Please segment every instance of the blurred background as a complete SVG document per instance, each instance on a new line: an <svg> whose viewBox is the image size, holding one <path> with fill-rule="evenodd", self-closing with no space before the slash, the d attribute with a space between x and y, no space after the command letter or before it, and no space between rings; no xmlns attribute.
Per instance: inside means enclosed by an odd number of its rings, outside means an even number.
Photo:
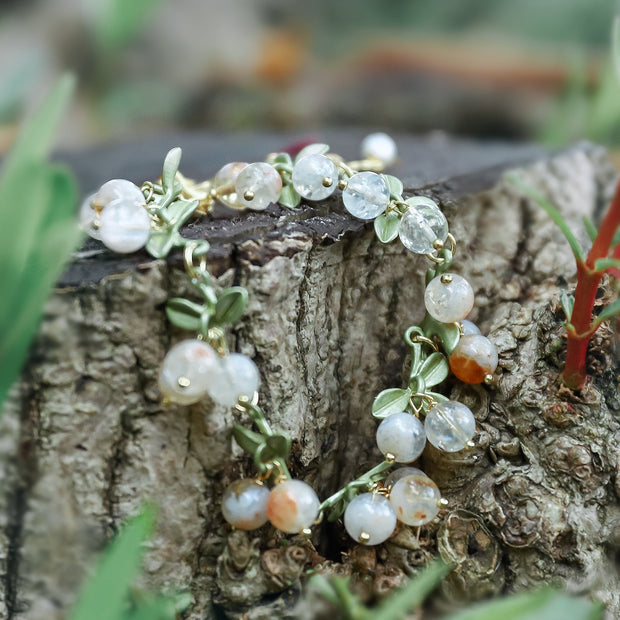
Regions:
<svg viewBox="0 0 620 620"><path fill-rule="evenodd" d="M478 138L533 140L557 146L585 137L613 146L620 143L620 88L614 58L614 16L618 7L615 0L381 0L231 0L4 0L0 2L0 152L8 147L14 135L17 120L35 104L60 74L68 69L78 74L79 86L72 112L59 137L60 147L78 147L110 141L130 141L144 135L183 130L210 129L226 132L256 129L281 129L306 131L325 126L360 126L385 129L393 133L441 131Z"/></svg>

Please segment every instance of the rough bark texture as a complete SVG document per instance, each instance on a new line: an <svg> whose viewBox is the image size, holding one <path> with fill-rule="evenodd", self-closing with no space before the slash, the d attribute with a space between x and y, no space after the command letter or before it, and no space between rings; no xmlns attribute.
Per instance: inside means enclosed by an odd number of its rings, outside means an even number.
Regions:
<svg viewBox="0 0 620 620"><path fill-rule="evenodd" d="M0 423L0 555L4 587L0 595L0 616L10 618L62 618L108 536L148 498L160 505L159 528L149 547L142 584L158 590L191 590L194 601L187 618L233 618L316 617L320 611L316 596L304 596L299 577L309 568L353 574L355 587L366 601L375 600L437 553L458 565L431 603L436 610L549 582L605 600L611 618L620 615L620 583L614 562L620 530L618 357L610 328L602 329L591 350L592 384L579 398L562 389L557 377L563 353L559 290L574 282L575 270L568 245L544 213L520 197L499 175L502 169L523 161L522 176L556 203L576 231L584 214L596 215L608 199L613 174L602 150L585 144L551 157L532 149L413 139L402 140L403 163L397 171L408 189L438 198L460 243L454 268L471 280L477 295L473 317L501 350L498 379L494 387L466 387L450 381L445 390L474 409L480 431L474 451L450 457L427 448L421 463L449 501L449 508L419 534L406 526L378 550L354 547L337 524L317 527L311 542L298 539L284 547L269 526L250 534L229 531L219 513L222 488L241 475L253 475L251 463L230 440L230 426L240 415L205 403L190 407L162 407L156 384L157 368L171 342L184 336L168 325L163 310L167 297L190 291L177 258L156 262L143 255L119 259L92 241L78 254L49 304L27 368ZM325 497L378 460L370 404L379 390L398 386L406 352L401 333L422 317L424 259L414 258L398 244L380 245L369 227L348 217L339 205L304 206L292 214L280 208L193 223L185 234L212 240L211 266L222 285L241 284L250 291L250 307L230 337L230 347L254 357L262 374L261 402L273 426L290 434L294 441L291 469ZM87 189L113 176L154 178L167 144L97 152L72 160ZM184 170L197 175L212 174L225 160L257 158L282 144L281 136L232 141L186 139ZM355 135L334 134L334 150L354 155Z"/></svg>

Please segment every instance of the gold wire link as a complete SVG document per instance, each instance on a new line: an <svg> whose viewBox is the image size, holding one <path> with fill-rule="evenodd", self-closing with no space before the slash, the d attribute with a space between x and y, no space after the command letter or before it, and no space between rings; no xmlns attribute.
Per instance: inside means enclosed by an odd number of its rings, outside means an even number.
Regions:
<svg viewBox="0 0 620 620"><path fill-rule="evenodd" d="M450 242L450 247L448 248L452 253L453 255L456 254L457 248L457 243L455 237L450 233L448 233L446 240Z"/></svg>
<svg viewBox="0 0 620 620"><path fill-rule="evenodd" d="M148 181L146 181L141 185L140 189L143 193L146 192L145 201L148 204L151 200L154 194L154 186L152 182Z"/></svg>
<svg viewBox="0 0 620 620"><path fill-rule="evenodd" d="M234 406L239 412L245 413L249 406L257 406L259 399L259 395L258 391L255 391L250 400L246 395L242 395L238 398L238 402Z"/></svg>
<svg viewBox="0 0 620 620"><path fill-rule="evenodd" d="M389 494L390 490L389 487L384 486L382 481L377 481L369 488L368 492L375 494L382 495L389 498Z"/></svg>
<svg viewBox="0 0 620 620"><path fill-rule="evenodd" d="M200 277L201 272L207 272L207 263L206 256L203 254L198 257L199 262L196 266L194 252L199 244L193 243L188 243L184 249L184 261L186 270L191 277Z"/></svg>
<svg viewBox="0 0 620 620"><path fill-rule="evenodd" d="M277 472L274 484L277 485L284 481L288 479L281 465L278 461L271 461L264 464L265 468L263 472L258 474L255 479L260 482L264 482L268 480L273 474Z"/></svg>
<svg viewBox="0 0 620 620"><path fill-rule="evenodd" d="M440 350L437 344L429 338L425 336L418 334L414 334L409 336L410 341L416 343L423 343L428 345L432 347L436 353Z"/></svg>
<svg viewBox="0 0 620 620"><path fill-rule="evenodd" d="M225 336L225 332L218 327L213 327L208 329L207 336L208 343L213 347L220 356L224 356L229 352L228 347Z"/></svg>
<svg viewBox="0 0 620 620"><path fill-rule="evenodd" d="M445 240L449 242L449 246L443 246L451 252L453 256L456 252L457 248L457 243L455 237L449 232ZM438 250L434 250L426 254L427 258L437 264L441 264L445 263L445 258L438 256L437 251Z"/></svg>
<svg viewBox="0 0 620 620"><path fill-rule="evenodd" d="M185 176L178 171L174 180L182 184L182 190L181 197L187 200L198 200L199 203L193 215L203 215L208 214L213 211L215 201L218 195L214 191L212 179L198 182Z"/></svg>

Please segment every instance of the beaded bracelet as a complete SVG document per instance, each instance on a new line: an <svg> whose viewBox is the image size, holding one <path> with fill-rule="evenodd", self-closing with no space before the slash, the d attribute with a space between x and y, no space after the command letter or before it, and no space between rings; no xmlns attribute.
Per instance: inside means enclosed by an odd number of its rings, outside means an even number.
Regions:
<svg viewBox="0 0 620 620"><path fill-rule="evenodd" d="M255 458L256 478L235 480L223 493L222 512L228 524L243 530L257 529L268 521L282 532L310 534L309 528L325 516L333 521L344 515L344 527L353 539L365 545L378 545L391 536L399 522L418 527L434 519L445 503L435 483L419 469L405 466L388 473L395 463L410 464L422 454L427 440L440 450L453 453L472 447L476 426L474 415L466 405L449 399L432 389L446 379L450 371L465 383L490 382L498 363L497 349L473 324L465 319L474 305L474 292L465 278L449 272L457 242L449 232L447 220L435 202L424 196L403 197L403 182L381 171L396 160L396 144L387 134L372 134L363 140L361 161L347 162L323 144L309 144L293 158L287 153L270 153L265 162L225 164L212 179L197 183L178 173L181 151L178 147L167 153L159 182L145 182L140 188L127 180L110 180L85 200L79 213L81 228L115 252L128 253L144 248L155 258L164 258L176 247L183 251L186 272L202 302L173 297L165 307L169 320L178 327L195 332L197 337L180 341L165 355L159 375L159 386L165 401L188 405L209 396L215 403L235 408L253 422L256 431L237 424L231 430L238 445ZM240 319L248 302L248 291L236 285L217 292L205 261L210 243L183 238L179 229L192 216L209 214L217 201L232 209L265 210L272 202L293 209L303 200L317 202L329 198L339 190L346 210L359 220L374 220L374 230L380 242L389 243L397 238L413 253L426 255L433 264L426 272L425 319L405 330L404 339L411 352L407 385L385 389L374 398L371 414L380 421L376 436L377 446L385 459L322 502L308 483L292 478L286 464L291 448L290 438L272 429L258 403L259 371L250 357L228 351L225 327Z"/></svg>

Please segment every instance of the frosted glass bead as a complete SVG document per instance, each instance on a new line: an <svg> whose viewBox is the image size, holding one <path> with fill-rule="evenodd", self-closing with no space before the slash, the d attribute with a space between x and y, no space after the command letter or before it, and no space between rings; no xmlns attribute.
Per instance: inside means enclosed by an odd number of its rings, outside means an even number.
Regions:
<svg viewBox="0 0 620 620"><path fill-rule="evenodd" d="M402 478L395 483L390 493L390 500L398 520L408 525L415 526L421 526L431 521L439 512L439 504L441 497L439 490L433 481L426 475L413 474Z"/></svg>
<svg viewBox="0 0 620 620"><path fill-rule="evenodd" d="M462 336L449 358L450 367L455 376L465 383L476 384L483 382L486 376L495 372L498 364L498 352L494 344L485 336L478 334Z"/></svg>
<svg viewBox="0 0 620 620"><path fill-rule="evenodd" d="M466 319L460 320L461 325L461 329L463 336L470 335L481 334L480 329L473 322Z"/></svg>
<svg viewBox="0 0 620 620"><path fill-rule="evenodd" d="M468 407L457 401L449 401L439 403L428 410L425 422L425 430L428 441L439 449L448 452L456 452L464 449L475 433L476 422L472 412Z"/></svg>
<svg viewBox="0 0 620 620"><path fill-rule="evenodd" d="M248 165L242 170L238 174L235 186L238 201L240 205L255 210L265 210L270 203L276 203L282 190L282 181L278 172L269 164L262 162L256 162ZM248 199L251 194L252 198Z"/></svg>
<svg viewBox="0 0 620 620"><path fill-rule="evenodd" d="M379 175L375 173L367 171L363 171L354 175L348 180L346 189L342 192L343 203L348 212L359 219L368 220L373 219L385 211L390 201L390 193L386 181Z"/></svg>
<svg viewBox="0 0 620 620"><path fill-rule="evenodd" d="M369 546L380 544L390 537L396 528L397 520L394 510L390 502L385 496L374 493L364 493L355 497L348 505L344 514L344 524L347 532L356 541Z"/></svg>
<svg viewBox="0 0 620 620"><path fill-rule="evenodd" d="M101 238L99 230L99 216L94 207L94 201L96 194L92 194L83 201L79 211L79 227L91 237L98 240ZM97 226L94 225L97 221Z"/></svg>
<svg viewBox="0 0 620 620"><path fill-rule="evenodd" d="M381 132L370 134L363 139L361 145L361 153L363 158L375 158L380 160L386 166L390 166L396 161L397 155L397 147L395 142L388 134Z"/></svg>
<svg viewBox="0 0 620 620"><path fill-rule="evenodd" d="M271 490L251 479L239 479L230 484L224 492L222 500L222 512L226 521L235 527L242 530L252 530L260 527L267 522L267 503Z"/></svg>
<svg viewBox="0 0 620 620"><path fill-rule="evenodd" d="M445 243L449 230L447 220L435 202L429 198L423 197L415 197L407 200L408 208L402 216L399 231L400 240L407 249L417 254L427 254L433 251L433 243L438 239Z"/></svg>
<svg viewBox="0 0 620 620"><path fill-rule="evenodd" d="M432 279L426 288L424 299L426 308L429 314L438 321L448 323L459 321L469 314L473 307L474 301L473 289L467 280L458 274L443 274Z"/></svg>
<svg viewBox="0 0 620 620"><path fill-rule="evenodd" d="M312 525L317 518L320 503L316 494L310 486L301 480L289 479L275 486L270 493L267 504L267 512L269 520L275 528L287 533L298 533Z"/></svg>
<svg viewBox="0 0 620 620"><path fill-rule="evenodd" d="M390 453L394 455L396 462L405 463L411 462L420 456L424 448L426 440L424 428L421 422L413 415L405 412L401 412L390 415L382 421L377 430L376 438L379 449L384 455Z"/></svg>
<svg viewBox="0 0 620 620"><path fill-rule="evenodd" d="M150 235L151 221L147 211L141 203L122 198L114 200L105 206L100 215L100 227L99 232L101 241L110 249L119 253L130 253L136 251L146 245Z"/></svg>
<svg viewBox="0 0 620 620"><path fill-rule="evenodd" d="M244 206L240 202L236 193L236 183L239 173L249 164L245 162L231 162L223 166L215 175L213 181L213 187L216 191L218 195L218 199L227 206L234 208L243 208Z"/></svg>
<svg viewBox="0 0 620 620"><path fill-rule="evenodd" d="M240 396L246 396L251 399L254 394L258 389L260 382L260 376L256 364L247 356L237 353L230 353L221 359L221 371L217 381L210 386L209 393L214 401L225 406L234 406Z"/></svg>
<svg viewBox="0 0 620 620"><path fill-rule="evenodd" d="M337 186L338 178L338 169L334 162L324 155L318 154L311 154L301 159L295 164L292 174L292 181L295 191L304 198L315 201L324 200L334 193ZM331 183L327 186L323 185L325 179L331 179Z"/></svg>
<svg viewBox="0 0 620 620"><path fill-rule="evenodd" d="M392 471L386 478L384 482L384 486L387 487L393 486L397 481L406 476L416 474L421 475L425 475L423 471L417 468L411 467L402 467Z"/></svg>
<svg viewBox="0 0 620 620"><path fill-rule="evenodd" d="M94 202L101 207L105 207L111 202L118 199L124 199L133 202L144 203L144 196L140 188L130 181L122 179L113 179L103 184L99 189L95 195Z"/></svg>
<svg viewBox="0 0 620 620"><path fill-rule="evenodd" d="M219 378L220 372L220 359L214 349L206 343L195 339L189 339L180 342L173 346L164 358L159 377L159 387L164 397L173 402L185 405L197 402L206 395L211 384Z"/></svg>

